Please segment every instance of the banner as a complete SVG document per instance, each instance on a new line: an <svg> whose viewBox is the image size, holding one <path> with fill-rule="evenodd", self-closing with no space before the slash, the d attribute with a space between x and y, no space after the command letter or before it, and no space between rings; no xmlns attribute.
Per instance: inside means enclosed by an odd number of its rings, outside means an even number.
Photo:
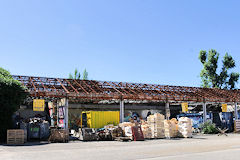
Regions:
<svg viewBox="0 0 240 160"><path fill-rule="evenodd" d="M34 99L33 102L33 111L44 111L45 104L45 100L43 99Z"/></svg>
<svg viewBox="0 0 240 160"><path fill-rule="evenodd" d="M188 112L188 103L183 103L181 104L182 106L182 112Z"/></svg>

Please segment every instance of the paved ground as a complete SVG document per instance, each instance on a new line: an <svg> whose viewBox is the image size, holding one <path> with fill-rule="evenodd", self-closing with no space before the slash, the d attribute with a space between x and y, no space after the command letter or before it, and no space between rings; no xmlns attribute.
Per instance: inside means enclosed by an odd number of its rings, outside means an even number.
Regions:
<svg viewBox="0 0 240 160"><path fill-rule="evenodd" d="M232 134L227 137L223 136L219 137L215 135L209 136L195 136L191 139L182 139L168 140L164 139L156 140L151 140L140 142L118 142L114 141L106 142L73 142L64 144L62 143L48 144L34 145L34 144L26 146L6 146L0 145L0 159L7 160L67 160L65 159L74 160L82 160L86 159L95 160L136 160L134 159L142 160L146 159L153 160L188 160L192 159L197 160L210 160L214 159L223 160L240 160L240 134Z"/></svg>

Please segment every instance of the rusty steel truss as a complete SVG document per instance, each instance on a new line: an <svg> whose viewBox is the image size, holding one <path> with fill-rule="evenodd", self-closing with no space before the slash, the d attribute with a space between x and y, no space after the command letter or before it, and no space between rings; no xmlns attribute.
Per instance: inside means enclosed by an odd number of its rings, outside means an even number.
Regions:
<svg viewBox="0 0 240 160"><path fill-rule="evenodd" d="M223 102L227 103L232 102L240 102L240 90L227 90L193 87L174 86L151 84L134 83L116 82L105 81L87 80L78 80L72 79L54 78L40 77L24 76L14 75L13 78L21 82L25 86L32 97L47 97L60 98L67 97L70 99L93 100L134 100L160 101L169 102L181 102L185 101L192 102Z"/></svg>

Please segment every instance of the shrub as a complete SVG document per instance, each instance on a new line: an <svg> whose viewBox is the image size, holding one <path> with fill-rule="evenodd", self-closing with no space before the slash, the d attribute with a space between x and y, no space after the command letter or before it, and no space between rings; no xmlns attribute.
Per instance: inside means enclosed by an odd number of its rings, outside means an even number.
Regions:
<svg viewBox="0 0 240 160"><path fill-rule="evenodd" d="M207 134L217 134L219 132L216 127L215 124L211 123L213 122L208 121L200 125L200 130L201 128L202 133Z"/></svg>
<svg viewBox="0 0 240 160"><path fill-rule="evenodd" d="M22 86L20 82L16 80L14 80L9 72L0 67L0 141L2 141L6 140L6 130L12 128L13 125L12 120L12 116L14 112L15 112L26 97L27 95L28 94L24 91L27 89L23 86Z"/></svg>

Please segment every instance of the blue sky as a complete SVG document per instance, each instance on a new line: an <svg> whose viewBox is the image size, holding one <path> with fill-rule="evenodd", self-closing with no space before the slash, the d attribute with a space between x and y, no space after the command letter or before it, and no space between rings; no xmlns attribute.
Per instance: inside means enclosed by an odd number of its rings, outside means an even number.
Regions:
<svg viewBox="0 0 240 160"><path fill-rule="evenodd" d="M202 67L198 59L198 54L201 49L208 50L212 48L217 50L222 58L226 52L232 55L237 62L237 67L235 71L240 72L240 49L239 45L240 39L240 12L239 10L240 2L236 0L154 0L74 0L14 0L0 0L0 67L7 69L13 74L38 76L61 77L65 77L76 68L82 71L86 68L89 73L89 79L103 80L136 82L166 84L171 85L200 86L199 73Z"/></svg>

